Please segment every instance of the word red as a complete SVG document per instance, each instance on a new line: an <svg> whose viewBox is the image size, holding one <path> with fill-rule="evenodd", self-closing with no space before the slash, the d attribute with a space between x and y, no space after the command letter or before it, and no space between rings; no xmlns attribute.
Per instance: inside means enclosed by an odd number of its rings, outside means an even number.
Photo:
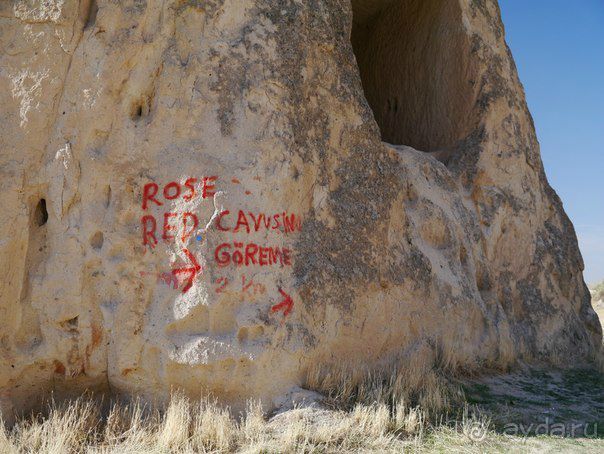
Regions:
<svg viewBox="0 0 604 454"><path fill-rule="evenodd" d="M164 199L164 201L171 201L180 198L188 202L199 195L203 199L213 197L216 192L215 182L218 176L209 176L201 178L188 178L183 185L177 182L170 182L163 186L161 193L158 184L154 182L146 183L143 189L142 208L145 211L151 201L158 206L165 204L159 199Z"/></svg>
<svg viewBox="0 0 604 454"><path fill-rule="evenodd" d="M301 218L293 213L282 212L277 214L269 215L262 213L255 214L251 212L246 213L242 210L238 211L236 222L233 228L233 220L235 217L228 209L220 213L217 218L216 223L218 230L235 232L244 231L249 234L252 231L258 232L260 230L274 230L283 231L289 233L297 231L301 231L302 225Z"/></svg>
<svg viewBox="0 0 604 454"><path fill-rule="evenodd" d="M291 265L291 252L289 248L270 247L263 247L253 243L244 244L240 242L235 242L231 243L221 243L215 250L215 259L219 267L225 267L233 264L236 266L244 266L257 265L262 266L279 265L283 266L287 265Z"/></svg>
<svg viewBox="0 0 604 454"><path fill-rule="evenodd" d="M181 214L170 212L163 213L163 222L161 230L161 238L166 242L173 241L176 237L175 232L178 230L178 226L182 226L182 232L181 239L183 242L195 232L199 224L198 218L196 214L189 212L185 212ZM156 234L158 229L156 218L152 215L146 215L141 218L143 242L143 245L150 245L153 249L158 243L158 239Z"/></svg>

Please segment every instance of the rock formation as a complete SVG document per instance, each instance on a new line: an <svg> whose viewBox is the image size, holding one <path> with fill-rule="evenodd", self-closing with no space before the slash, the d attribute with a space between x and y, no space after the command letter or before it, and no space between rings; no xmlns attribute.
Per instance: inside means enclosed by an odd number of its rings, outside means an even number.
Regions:
<svg viewBox="0 0 604 454"><path fill-rule="evenodd" d="M162 399L177 387L192 395L208 391L235 407L251 396L275 407L304 384L305 373L314 365L385 368L394 361L469 371L506 367L523 361L565 365L591 360L601 342L601 329L582 278L583 266L574 231L544 173L535 132L504 32L496 0L124 0L17 0L0 3L1 194L0 283L0 402L4 413L28 407L46 391L61 393L89 388Z"/></svg>
<svg viewBox="0 0 604 454"><path fill-rule="evenodd" d="M596 312L600 320L601 324L604 319L604 281L594 286L590 290L592 306Z"/></svg>

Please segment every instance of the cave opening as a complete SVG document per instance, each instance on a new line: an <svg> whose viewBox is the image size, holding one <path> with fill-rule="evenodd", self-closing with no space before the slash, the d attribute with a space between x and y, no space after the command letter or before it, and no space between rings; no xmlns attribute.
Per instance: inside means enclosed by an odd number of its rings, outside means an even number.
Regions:
<svg viewBox="0 0 604 454"><path fill-rule="evenodd" d="M38 202L35 208L33 217L35 222L36 226L40 227L46 224L48 220L48 213L46 204L46 200L43 198L38 201Z"/></svg>
<svg viewBox="0 0 604 454"><path fill-rule="evenodd" d="M383 141L397 145L407 145L426 152L453 150L459 142L467 136L475 126L476 77L471 58L471 43L463 27L459 4L446 0L352 0L353 19L351 41L357 62L365 96L380 129Z"/></svg>

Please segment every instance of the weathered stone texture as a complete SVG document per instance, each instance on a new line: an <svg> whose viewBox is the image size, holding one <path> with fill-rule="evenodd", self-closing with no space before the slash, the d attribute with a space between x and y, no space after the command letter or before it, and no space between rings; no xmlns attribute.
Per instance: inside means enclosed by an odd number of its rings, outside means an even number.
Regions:
<svg viewBox="0 0 604 454"><path fill-rule="evenodd" d="M601 343L601 329L582 278L583 265L573 229L543 171L537 139L494 0L361 1L229 0L186 1L132 0L17 0L0 4L0 173L2 200L0 250L0 386L3 411L27 407L45 391L67 392L91 387L161 399L177 386L192 394L210 390L228 404L239 405L249 397L261 398L267 405L279 405L288 392L304 384L305 373L313 363L373 367L396 361L417 361L467 370L504 367L523 361L568 364L589 360ZM197 261L201 269L189 283L188 276Z"/></svg>

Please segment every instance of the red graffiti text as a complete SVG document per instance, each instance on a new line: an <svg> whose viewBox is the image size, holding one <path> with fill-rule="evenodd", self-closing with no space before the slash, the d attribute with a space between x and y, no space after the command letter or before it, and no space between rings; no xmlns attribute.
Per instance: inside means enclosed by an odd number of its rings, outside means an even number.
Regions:
<svg viewBox="0 0 604 454"><path fill-rule="evenodd" d="M219 231L231 232L235 233L240 232L250 233L262 230L273 230L286 233L301 231L302 225L301 217L291 213L284 212L275 214L271 214L247 212L240 210L236 213L231 213L228 209L220 213L216 220L216 225Z"/></svg>
<svg viewBox="0 0 604 454"><path fill-rule="evenodd" d="M167 212L163 214L163 218L159 226L155 216L151 215L146 215L141 218L143 245L149 245L154 248L160 239L166 242L172 242L176 237L178 232L180 232L180 239L184 242L195 232L199 224L198 218L196 214L189 212L179 213Z"/></svg>
<svg viewBox="0 0 604 454"><path fill-rule="evenodd" d="M216 176L209 176L200 178L189 178L182 184L174 181L166 184L160 190L160 186L156 182L151 182L144 185L142 199L142 209L145 210L152 204L162 206L167 201L171 201L179 199L186 201L190 201L197 197L204 199L213 197L216 192L216 188L215 183L218 177Z"/></svg>
<svg viewBox="0 0 604 454"><path fill-rule="evenodd" d="M261 295L266 293L266 288L264 284L260 283L255 283L252 278L248 280L244 274L241 278L241 285L239 289L233 282L232 286L228 278L224 277L218 278L214 283L218 285L215 289L215 293L222 293L226 291L233 291L242 294L246 296L252 296Z"/></svg>
<svg viewBox="0 0 604 454"><path fill-rule="evenodd" d="M254 243L248 243L234 242L232 243L221 243L215 250L215 259L219 267L225 267L230 265L241 266L253 266L251 265L266 266L278 265L283 266L291 266L291 250L284 247L260 246Z"/></svg>

